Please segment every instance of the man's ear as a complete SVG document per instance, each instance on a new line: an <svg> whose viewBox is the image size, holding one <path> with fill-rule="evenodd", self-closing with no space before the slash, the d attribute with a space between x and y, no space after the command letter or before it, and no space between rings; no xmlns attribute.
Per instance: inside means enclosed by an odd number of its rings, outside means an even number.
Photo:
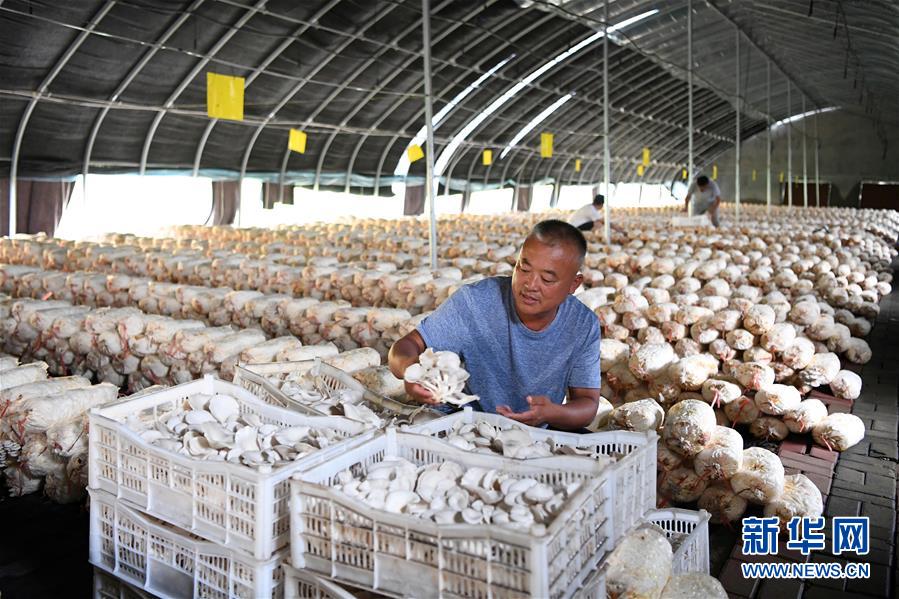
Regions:
<svg viewBox="0 0 899 599"><path fill-rule="evenodd" d="M584 279L583 275L579 272L578 272L573 282L571 288L570 286L569 294L573 294L581 285Z"/></svg>

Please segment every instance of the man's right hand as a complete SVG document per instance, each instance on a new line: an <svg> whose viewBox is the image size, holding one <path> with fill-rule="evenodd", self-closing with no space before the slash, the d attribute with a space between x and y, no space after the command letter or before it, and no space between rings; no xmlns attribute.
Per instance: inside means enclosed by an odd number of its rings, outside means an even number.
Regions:
<svg viewBox="0 0 899 599"><path fill-rule="evenodd" d="M417 402L430 405L437 405L441 403L433 397L431 392L418 383L411 383L407 381L404 381L405 392L408 397Z"/></svg>

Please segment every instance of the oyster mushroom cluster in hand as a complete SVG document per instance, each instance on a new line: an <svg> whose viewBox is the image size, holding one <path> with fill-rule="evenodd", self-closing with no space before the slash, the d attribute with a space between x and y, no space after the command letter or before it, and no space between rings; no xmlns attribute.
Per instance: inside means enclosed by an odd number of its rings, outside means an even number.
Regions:
<svg viewBox="0 0 899 599"><path fill-rule="evenodd" d="M241 414L239 403L234 397L223 394L195 394L186 399L181 407L160 415L157 420L148 422L135 417L127 419L127 425L138 432L143 440L161 448L194 458L212 461L226 461L252 467L281 465L299 459L342 440L344 435L334 428L303 426L284 427L263 422L258 415L251 413Z"/></svg>
<svg viewBox="0 0 899 599"><path fill-rule="evenodd" d="M477 400L479 396L462 393L470 375L461 365L461 358L456 354L449 351L434 351L429 347L419 357L419 363L410 365L406 370L404 376L405 381L420 385L432 393L433 397L436 401L458 406Z"/></svg>
<svg viewBox="0 0 899 599"><path fill-rule="evenodd" d="M363 476L356 477L347 469L336 476L334 487L343 493L376 509L415 516L442 524L492 524L530 532L536 535L544 535L547 527L572 495L580 488L580 482L564 486L547 484L530 477L518 478L495 469L476 467L465 468L451 461L418 466L402 458L388 458L371 466Z"/></svg>

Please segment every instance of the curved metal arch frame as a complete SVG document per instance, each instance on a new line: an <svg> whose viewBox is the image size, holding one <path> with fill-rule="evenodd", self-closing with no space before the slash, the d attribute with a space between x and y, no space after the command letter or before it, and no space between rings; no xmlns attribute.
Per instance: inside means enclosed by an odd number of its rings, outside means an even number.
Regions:
<svg viewBox="0 0 899 599"><path fill-rule="evenodd" d="M316 167L314 189L318 191L321 172L331 146L339 133L334 131L326 141L320 154ZM350 121L375 94L371 91L368 96L357 104L341 121L341 126ZM431 46L437 44L463 24L461 21L437 34L432 36ZM381 88L386 87L386 84L392 81L407 67L415 61L411 59L405 63L383 82ZM481 11L497 0L490 0L466 16L466 20ZM401 37L421 28L421 20L417 20ZM316 113L325 107L325 101L316 109ZM406 100L396 102L400 104ZM383 122L383 118L378 123ZM449 3L445 2L443 6Z"/></svg>
<svg viewBox="0 0 899 599"><path fill-rule="evenodd" d="M123 94L133 81L167 41L174 35L189 18L193 12L207 0L194 0L188 8L175 19L155 41L150 49L135 63L110 96L107 102L115 102ZM83 179L85 200L87 197L87 177L89 173L91 157L96 140L103 123L111 107L106 105L97 116L91 129L85 149L83 164Z"/></svg>
<svg viewBox="0 0 899 599"><path fill-rule="evenodd" d="M353 154L347 168L348 178L354 167L356 155L361 147L369 137L368 135L362 135L354 150ZM390 116L392 116L401 104L400 102L396 102L380 117L371 126L376 127ZM479 62L482 64L497 56L506 46L498 46L496 49L492 50L483 57ZM519 32L519 37L524 35L542 24L552 17L547 16L542 19L534 22L530 27L524 29ZM414 113L409 120L404 123L402 129L406 129L422 116L420 113ZM446 93L459 82L452 82L437 94L437 97L441 97ZM485 32L480 37L473 41L473 45L477 45L486 39L490 37L490 32ZM454 62L456 58L464 54L464 49L459 51L449 59ZM447 117L453 115L456 111L455 106L447 115ZM380 179L381 170L380 167L376 175L376 181ZM390 146L396 141L396 137L387 144ZM515 41L518 37L513 37L511 41Z"/></svg>
<svg viewBox="0 0 899 599"><path fill-rule="evenodd" d="M371 126L376 127L382 122L394 114L402 103L401 101L397 101L374 122ZM481 58L481 63L485 62L496 55L508 50L509 44L508 41L503 45L499 46L489 54ZM516 40L538 26L540 22L543 22L549 18L544 18L533 24L531 28L527 28L520 32L518 36L514 37L512 41ZM415 112L404 125L404 129L422 117L421 112ZM371 95L362 100L358 106L353 110L348 118L352 118L371 97ZM449 114L452 114L464 105L470 99L477 94L477 90L455 107ZM325 157L325 152L320 158L316 176L316 181L318 180ZM392 138L384 152L387 154L392 150L392 147L396 142L398 138ZM454 62L454 59L464 53L464 49L457 52L449 61ZM439 95L443 95L452 85L458 85L454 82L441 91ZM332 135L327 144L328 149L336 135ZM376 174L376 182L380 180L380 169ZM489 32L482 35L481 40L490 36ZM368 138L365 135L359 143L363 143ZM506 80L507 78L497 75L497 78ZM434 39L438 41L446 35Z"/></svg>
<svg viewBox="0 0 899 599"><path fill-rule="evenodd" d="M241 180L245 175L251 154L256 142L263 131L280 111L305 87L307 81L303 81L294 86L279 101L273 110L267 115L265 120L254 131L245 149L241 164L240 174ZM326 67L336 55L360 38L354 36L348 36L339 46L337 51L332 54L330 58L320 63L315 67L310 75L312 77ZM376 19L368 21L363 28L363 32L377 23L382 18L387 15L399 5L393 5L389 10L381 12ZM322 101L319 106L306 120L307 124L313 120L324 106L331 100ZM414 26L411 26L394 38L394 42L412 32ZM342 0L333 0L328 4L332 7ZM284 178L283 173L279 176L279 184L283 185ZM288 146L285 150L285 155L289 157L291 151ZM362 66L364 67L371 63L371 59ZM344 83L340 90L345 89L347 82ZM340 126L346 125L344 121ZM316 190L318 189L316 180Z"/></svg>
<svg viewBox="0 0 899 599"><path fill-rule="evenodd" d="M311 27L311 23L304 23L292 33L290 37L285 38L254 70L245 81L245 89L249 87L267 68L271 63L282 55L297 39ZM193 170L193 176L197 176L199 171L203 153L206 145L219 119L211 119L207 126L196 149ZM332 0L316 11L311 20L313 22L318 20L343 0ZM305 85L312 76L303 78L302 84ZM332 60L333 56L325 62Z"/></svg>
<svg viewBox="0 0 899 599"><path fill-rule="evenodd" d="M15 135L11 158L8 196L9 208L9 227L8 232L10 236L15 235L17 223L17 189L18 161L22 143L27 126L39 100L36 95L29 102L21 118ZM38 94L43 95L68 62L103 19L110 12L117 2L116 0L107 0L103 6L95 13L86 27L67 48L47 74L38 89Z"/></svg>
<svg viewBox="0 0 899 599"><path fill-rule="evenodd" d="M237 32L255 15L267 4L268 0L257 0L253 7L247 7L246 11L236 23L227 30L224 34L182 80L165 102L162 109L156 115L146 135L142 150L139 171L141 175L145 174L148 157L155 134L162 120L186 88L200 72L218 53Z"/></svg>

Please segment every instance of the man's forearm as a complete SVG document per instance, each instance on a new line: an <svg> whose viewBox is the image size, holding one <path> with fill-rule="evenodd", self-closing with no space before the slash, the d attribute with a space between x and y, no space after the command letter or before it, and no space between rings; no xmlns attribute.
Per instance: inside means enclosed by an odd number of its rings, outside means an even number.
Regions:
<svg viewBox="0 0 899 599"><path fill-rule="evenodd" d="M419 356L423 350L419 348L417 343L407 335L394 343L389 352L388 357L388 362L389 368L392 374L399 379L403 379L406 368L417 361Z"/></svg>
<svg viewBox="0 0 899 599"><path fill-rule="evenodd" d="M566 430L574 430L586 427L592 422L596 414L598 400L587 397L578 397L580 398L569 399L568 403L560 405L554 405L552 412L546 420L546 423L555 428Z"/></svg>

